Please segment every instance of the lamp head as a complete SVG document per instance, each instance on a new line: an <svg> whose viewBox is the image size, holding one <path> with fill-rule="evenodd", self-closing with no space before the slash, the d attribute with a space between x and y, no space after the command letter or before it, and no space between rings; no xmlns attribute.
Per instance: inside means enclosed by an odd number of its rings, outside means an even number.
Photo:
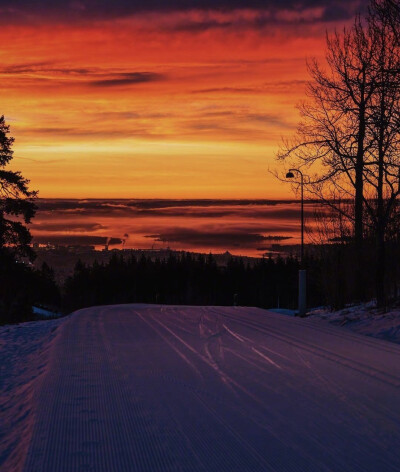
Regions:
<svg viewBox="0 0 400 472"><path fill-rule="evenodd" d="M289 171L288 173L287 171L286 178L290 179L288 178L294 178L294 176L293 172Z"/></svg>

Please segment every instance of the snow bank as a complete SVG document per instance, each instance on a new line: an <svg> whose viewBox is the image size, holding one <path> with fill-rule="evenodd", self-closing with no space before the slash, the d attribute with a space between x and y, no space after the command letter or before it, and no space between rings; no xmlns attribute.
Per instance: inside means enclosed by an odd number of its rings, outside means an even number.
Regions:
<svg viewBox="0 0 400 472"><path fill-rule="evenodd" d="M332 324L342 326L355 332L377 338L386 340L400 344L400 309L395 309L386 313L382 313L382 311L375 308L374 302L348 307L335 312L331 312L325 308L319 308L311 311L308 319L315 320L327 321Z"/></svg>
<svg viewBox="0 0 400 472"><path fill-rule="evenodd" d="M0 471L11 471L20 470L24 462L32 433L34 418L34 395L42 374L46 371L52 340L56 335L58 326L66 320L59 320L32 322L15 325L0 327L0 357L1 361L0 374Z"/></svg>
<svg viewBox="0 0 400 472"><path fill-rule="evenodd" d="M283 308L272 308L267 310L270 312L272 312L289 316L295 316L296 312L296 310L287 309Z"/></svg>
<svg viewBox="0 0 400 472"><path fill-rule="evenodd" d="M51 311L47 309L40 307L33 306L32 309L34 314L39 318L58 318L62 316L62 314L58 312Z"/></svg>

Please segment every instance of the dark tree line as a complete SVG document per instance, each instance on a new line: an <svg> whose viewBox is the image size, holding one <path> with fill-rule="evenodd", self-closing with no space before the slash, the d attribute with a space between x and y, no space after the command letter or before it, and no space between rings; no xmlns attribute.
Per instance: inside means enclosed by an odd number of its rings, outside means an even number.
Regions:
<svg viewBox="0 0 400 472"><path fill-rule="evenodd" d="M259 259L249 264L239 257L232 257L226 266L219 266L212 255L172 254L165 260L147 258L143 256L137 259L135 257L125 258L116 252L108 263L85 265L79 261L76 265L73 275L68 278L62 290L63 308L66 312L90 306L127 303L151 303L185 305L220 305L231 306L236 303L243 306L255 306L268 309L278 307L298 310L298 273L300 262L295 256ZM315 245L306 255L304 262L307 274L308 307L329 306L334 309L339 309L353 301L357 292L354 277L357 272L357 255L349 244L340 242L324 245ZM387 290L392 300L397 299L399 294L399 273L397 261L400 256L400 243L398 234L396 239L391 240L388 251L392 254L387 269L388 277ZM375 273L369 270L364 277L364 290L372 295L375 285ZM374 258L373 243L370 243L366 263L373 264Z"/></svg>
<svg viewBox="0 0 400 472"><path fill-rule="evenodd" d="M183 256L173 255L164 260L152 260L146 257L125 259L115 253L107 264L94 263L91 267L78 262L73 275L65 282L64 297L66 308L70 310L95 305L122 303L150 303L204 305L232 305L236 302L246 306L275 307L279 304L284 307L297 308L297 274L299 266L298 260L292 257L285 258L257 260L253 265L245 264L242 259L233 257L226 266L218 266L212 256L196 256L186 252Z"/></svg>
<svg viewBox="0 0 400 472"><path fill-rule="evenodd" d="M107 263L94 262L91 266L78 261L73 273L61 287L56 285L53 272L45 263L40 270L34 270L25 264L16 264L7 251L1 258L7 263L0 266L0 279L6 282L0 286L0 323L18 322L33 319L32 306L39 305L65 313L89 306L130 303L151 303L185 305L234 305L297 309L299 260L295 257L258 259L250 264L238 257L232 257L225 266L218 265L212 255L172 254L166 259L153 259L142 256L126 258L116 252ZM354 276L356 255L349 245L341 243L315 246L312 255L308 254L305 259L308 276L308 301L310 307L326 305L339 309L354 298ZM397 265L394 258L389 267L392 283L388 285L393 296L398 295L397 276ZM364 277L365 291L373 291L375 275L371 272ZM399 257L400 248L399 241L393 241L393 249ZM370 250L370 258L374 257Z"/></svg>

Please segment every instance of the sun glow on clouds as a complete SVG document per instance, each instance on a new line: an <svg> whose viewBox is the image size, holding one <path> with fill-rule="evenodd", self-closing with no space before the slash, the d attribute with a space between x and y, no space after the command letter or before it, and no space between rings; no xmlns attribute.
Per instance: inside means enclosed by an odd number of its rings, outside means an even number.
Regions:
<svg viewBox="0 0 400 472"><path fill-rule="evenodd" d="M282 135L292 133L299 118L294 106L303 96L307 77L305 57L320 56L323 49L325 29L333 24L326 20L326 9L320 6L311 8L271 10L239 9L215 11L210 9L167 12L146 11L104 19L64 21L50 16L46 21L28 20L2 26L8 41L0 47L2 112L6 115L16 139L14 167L22 171L40 191L42 197L197 197L278 198L290 196L290 190L277 182L267 172Z"/></svg>

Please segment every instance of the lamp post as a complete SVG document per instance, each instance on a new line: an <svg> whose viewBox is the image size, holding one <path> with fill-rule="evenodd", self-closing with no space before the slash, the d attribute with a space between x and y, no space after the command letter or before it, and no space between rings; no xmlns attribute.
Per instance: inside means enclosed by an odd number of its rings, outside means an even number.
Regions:
<svg viewBox="0 0 400 472"><path fill-rule="evenodd" d="M298 169L289 169L286 175L286 178L289 179L296 177L294 175L295 172L299 174L301 179L300 181L301 189L301 253L299 274L298 297L298 308L299 316L304 317L306 314L306 271L304 268L304 180L303 173Z"/></svg>

